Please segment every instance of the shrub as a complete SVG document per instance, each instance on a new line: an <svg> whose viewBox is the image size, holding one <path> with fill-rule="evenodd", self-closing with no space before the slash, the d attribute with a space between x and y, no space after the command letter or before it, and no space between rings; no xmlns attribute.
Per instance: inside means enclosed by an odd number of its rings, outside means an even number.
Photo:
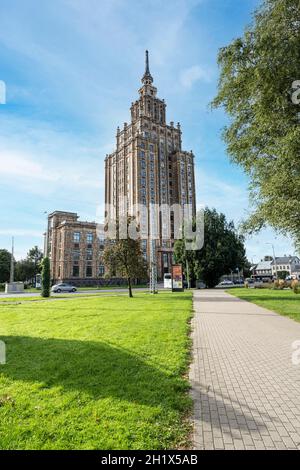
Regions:
<svg viewBox="0 0 300 470"><path fill-rule="evenodd" d="M48 257L45 257L42 262L42 291L41 293L42 297L49 297L50 295L50 262Z"/></svg>
<svg viewBox="0 0 300 470"><path fill-rule="evenodd" d="M274 282L273 287L274 289L278 289L279 287L279 281L277 278Z"/></svg>
<svg viewBox="0 0 300 470"><path fill-rule="evenodd" d="M244 284L245 289L246 288L249 288L249 283L246 281Z"/></svg>
<svg viewBox="0 0 300 470"><path fill-rule="evenodd" d="M285 281L286 280L280 279L279 280L279 289L281 290L286 286Z"/></svg>
<svg viewBox="0 0 300 470"><path fill-rule="evenodd" d="M293 280L291 284L291 288L295 294L298 294L299 292L299 281L297 280Z"/></svg>

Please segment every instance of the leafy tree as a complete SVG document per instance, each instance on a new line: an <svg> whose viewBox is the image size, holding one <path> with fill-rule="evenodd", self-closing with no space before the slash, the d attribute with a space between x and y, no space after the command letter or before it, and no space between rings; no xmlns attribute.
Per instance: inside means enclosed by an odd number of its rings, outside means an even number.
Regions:
<svg viewBox="0 0 300 470"><path fill-rule="evenodd" d="M244 35L219 51L218 62L221 70L218 93L212 104L216 107L223 106L231 119L223 134L231 159L242 167L250 177L250 193L254 210L244 225L245 229L250 232L258 231L267 224L282 232L288 231L294 238L296 243L300 244L300 134L299 107L292 102L292 83L300 78L300 17L299 0L264 0L260 8L256 11L252 25L247 28Z"/></svg>
<svg viewBox="0 0 300 470"><path fill-rule="evenodd" d="M8 250L4 249L0 249L0 283L8 282L10 278L10 270L11 258L11 254Z"/></svg>
<svg viewBox="0 0 300 470"><path fill-rule="evenodd" d="M43 254L40 249L35 245L28 253L26 258L16 262L15 267L15 278L19 281L23 281L23 282L31 280L36 276L36 274L40 272L42 267L41 262L43 258Z"/></svg>
<svg viewBox="0 0 300 470"><path fill-rule="evenodd" d="M41 262L43 258L43 252L37 247L39 246L34 246L34 247L30 249L27 255L27 260L31 261L33 263L35 267L35 271L34 275L35 275L41 271Z"/></svg>
<svg viewBox="0 0 300 470"><path fill-rule="evenodd" d="M190 276L194 280L199 279L203 280L209 287L214 287L218 282L221 276L237 268L242 272L244 268L248 268L248 263L245 256L245 250L243 237L237 234L233 222L227 222L224 214L220 214L214 209L206 208L204 212L204 245L201 250L189 251L185 250L185 240L179 240L175 243L174 252L176 262L182 263L185 271L187 262L189 266Z"/></svg>
<svg viewBox="0 0 300 470"><path fill-rule="evenodd" d="M49 297L50 295L50 261L48 257L45 257L42 262L42 287L41 296L44 297Z"/></svg>
<svg viewBox="0 0 300 470"><path fill-rule="evenodd" d="M289 272L287 271L277 271L277 279L285 280L288 275L289 275Z"/></svg>
<svg viewBox="0 0 300 470"><path fill-rule="evenodd" d="M127 238L125 239L120 238L119 233L119 223L117 223L117 235L115 240L108 241L108 242L104 251L104 263L110 274L114 276L117 274L127 279L128 287L129 297L133 297L132 290L132 283L133 279L145 279L147 276L147 264L143 256L139 239L135 240L131 238L128 234L129 225L133 219L128 217L127 222Z"/></svg>
<svg viewBox="0 0 300 470"><path fill-rule="evenodd" d="M33 262L28 259L22 259L24 260L17 261L15 265L15 279L18 281L22 281L24 282L33 279L36 273L36 268Z"/></svg>

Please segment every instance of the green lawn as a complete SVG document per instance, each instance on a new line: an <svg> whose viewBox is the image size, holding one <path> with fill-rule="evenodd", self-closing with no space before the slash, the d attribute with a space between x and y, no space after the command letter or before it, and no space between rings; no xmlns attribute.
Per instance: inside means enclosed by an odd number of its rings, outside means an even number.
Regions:
<svg viewBox="0 0 300 470"><path fill-rule="evenodd" d="M33 302L42 302L60 299L68 299L73 300L76 298L104 297L128 296L127 291L121 292L109 291L111 292L87 293L78 293L74 294L70 293L58 294L51 294L49 298L43 298L41 295L37 296L22 296L22 294L12 297L8 296L0 297L0 305L2 302L7 303L22 303L28 301ZM134 288L132 292L135 292ZM146 291L140 291L141 293Z"/></svg>
<svg viewBox="0 0 300 470"><path fill-rule="evenodd" d="M139 293L132 299L125 297L98 297L40 302L26 302L15 305L4 303L0 304L0 339L7 344L7 364L0 366L0 449L163 449L187 445L190 428L186 419L192 402L188 395L188 381L184 377L189 359L189 320L192 313L192 298L190 293L177 294L161 293L156 296Z"/></svg>
<svg viewBox="0 0 300 470"><path fill-rule="evenodd" d="M278 313L282 315L287 316L297 321L300 321L300 294L295 294L291 289L285 290L259 289L245 288L236 288L226 291L231 294L244 300L249 301Z"/></svg>

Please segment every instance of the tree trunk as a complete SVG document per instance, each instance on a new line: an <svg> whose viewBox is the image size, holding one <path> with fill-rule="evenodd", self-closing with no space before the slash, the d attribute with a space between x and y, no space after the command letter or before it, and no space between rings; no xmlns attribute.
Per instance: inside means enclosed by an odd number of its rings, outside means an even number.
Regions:
<svg viewBox="0 0 300 470"><path fill-rule="evenodd" d="M128 277L128 283L129 297L131 298L133 297L132 290L131 279L132 278Z"/></svg>

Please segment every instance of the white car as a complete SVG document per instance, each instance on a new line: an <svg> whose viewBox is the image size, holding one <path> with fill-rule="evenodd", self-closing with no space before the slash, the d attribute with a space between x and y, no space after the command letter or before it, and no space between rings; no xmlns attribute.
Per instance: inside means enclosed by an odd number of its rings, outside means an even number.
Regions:
<svg viewBox="0 0 300 470"><path fill-rule="evenodd" d="M76 287L75 287L72 285L65 283L60 283L53 286L52 286L51 290L53 293L70 292L68 293L72 292L73 293L77 291Z"/></svg>
<svg viewBox="0 0 300 470"><path fill-rule="evenodd" d="M234 283L232 281L228 280L223 280L225 281L221 281L216 287L227 287L234 286Z"/></svg>

